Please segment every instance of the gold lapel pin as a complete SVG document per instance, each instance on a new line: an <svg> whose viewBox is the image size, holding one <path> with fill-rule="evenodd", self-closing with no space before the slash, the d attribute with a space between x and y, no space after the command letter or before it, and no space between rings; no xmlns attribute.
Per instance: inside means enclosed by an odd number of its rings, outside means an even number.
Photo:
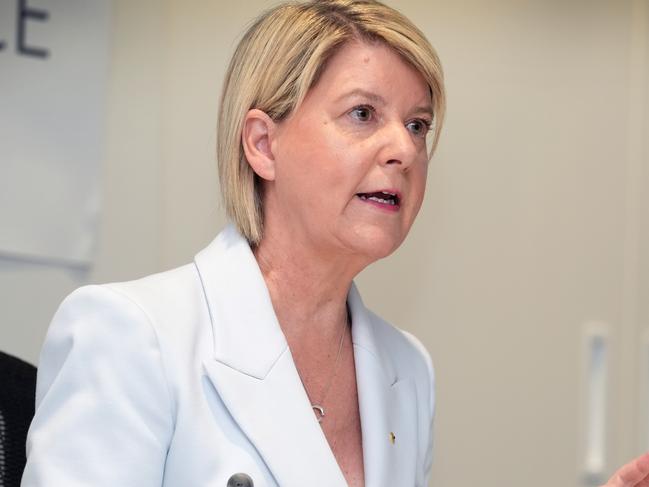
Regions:
<svg viewBox="0 0 649 487"><path fill-rule="evenodd" d="M395 434L392 432L390 432L389 439L390 437L390 442L393 444L395 444L396 438Z"/></svg>

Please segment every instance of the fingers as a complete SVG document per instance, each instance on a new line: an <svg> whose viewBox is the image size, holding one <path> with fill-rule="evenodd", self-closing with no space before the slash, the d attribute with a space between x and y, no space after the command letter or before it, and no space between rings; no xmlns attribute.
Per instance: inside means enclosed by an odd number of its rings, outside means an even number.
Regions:
<svg viewBox="0 0 649 487"><path fill-rule="evenodd" d="M635 459L624 466L617 471L604 487L649 487L649 451L643 455Z"/></svg>

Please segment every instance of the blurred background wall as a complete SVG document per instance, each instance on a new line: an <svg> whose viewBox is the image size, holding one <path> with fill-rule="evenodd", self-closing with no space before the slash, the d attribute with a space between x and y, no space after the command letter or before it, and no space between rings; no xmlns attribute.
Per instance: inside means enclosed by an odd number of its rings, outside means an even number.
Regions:
<svg viewBox="0 0 649 487"><path fill-rule="evenodd" d="M437 49L445 66L449 103L448 119L439 149L431 165L426 202L409 239L395 255L375 265L357 279L367 305L394 323L417 334L433 354L437 376L436 455L432 485L447 487L522 485L529 487L598 485L585 477L587 458L598 453L588 449L588 417L592 418L589 340L593 332L606 346L606 392L601 424L604 437L602 476L649 445L649 0L464 0L387 0L417 22ZM0 348L35 363L50 318L65 295L84 283L131 279L188 262L224 225L214 159L216 112L222 78L233 47L250 20L273 1L222 2L215 0L114 0L107 102L106 148L101 181L103 202L94 260L89 268L73 268L0 258Z"/></svg>

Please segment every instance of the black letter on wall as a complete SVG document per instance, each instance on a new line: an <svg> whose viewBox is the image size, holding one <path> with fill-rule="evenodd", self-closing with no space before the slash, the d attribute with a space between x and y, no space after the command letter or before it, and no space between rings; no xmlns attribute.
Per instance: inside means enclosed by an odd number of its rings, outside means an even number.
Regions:
<svg viewBox="0 0 649 487"><path fill-rule="evenodd" d="M18 0L17 49L20 54L36 57L45 58L49 56L49 52L45 49L28 46L26 43L26 24L28 20L33 20L46 21L49 17L48 11L32 9L27 5L27 0Z"/></svg>

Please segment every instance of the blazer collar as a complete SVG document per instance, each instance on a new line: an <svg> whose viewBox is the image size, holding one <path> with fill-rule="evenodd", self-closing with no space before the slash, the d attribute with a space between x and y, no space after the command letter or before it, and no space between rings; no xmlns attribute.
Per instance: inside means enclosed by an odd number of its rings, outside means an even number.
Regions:
<svg viewBox="0 0 649 487"><path fill-rule="evenodd" d="M348 296L347 302L350 310L352 323L352 340L355 351L360 349L369 354L380 368L381 373L381 377L386 386L390 386L397 381L397 375L393 357L389 353L389 349L386 349L385 343L382 343L373 325L373 320L377 318L365 306L356 285L352 283Z"/></svg>
<svg viewBox="0 0 649 487"><path fill-rule="evenodd" d="M288 346L275 315L270 296L261 272L247 242L230 223L209 246L195 256L195 262L199 272L208 305L213 331L214 359L245 374L261 379L265 378L272 366Z"/></svg>
<svg viewBox="0 0 649 487"><path fill-rule="evenodd" d="M208 247L195 256L195 261L202 283L212 323L214 357L204 363L206 373L235 419L260 453L280 485L298 485L310 478L310 485L333 487L347 485L311 408L284 336L276 317L265 281L247 241L229 224ZM399 380L387 338L377 332L374 315L366 309L354 284L347 295L352 321L352 333L362 431L366 485L414 485L414 480L409 483L409 470L414 476L416 453L410 446L416 445L416 400L413 384L406 380ZM390 441L391 433L396 434L396 443Z"/></svg>

